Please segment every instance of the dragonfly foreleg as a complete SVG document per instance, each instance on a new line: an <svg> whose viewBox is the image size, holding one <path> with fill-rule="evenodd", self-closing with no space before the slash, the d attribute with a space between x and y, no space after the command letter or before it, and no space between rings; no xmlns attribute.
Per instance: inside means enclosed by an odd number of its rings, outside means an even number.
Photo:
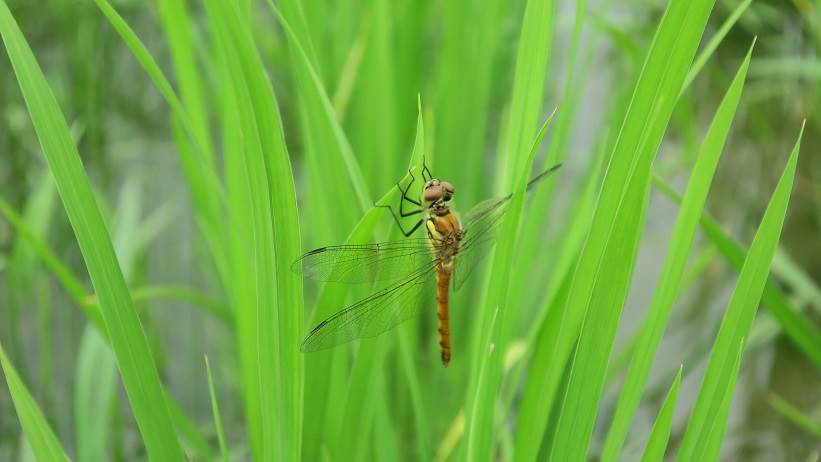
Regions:
<svg viewBox="0 0 821 462"><path fill-rule="evenodd" d="M405 236L408 237L416 231L422 224L425 220L424 218L419 220L410 230L406 231L399 217L394 210L390 205L375 204L375 207L386 208L390 211L393 218L397 225ZM422 208L406 213L403 217L415 215L423 212Z"/></svg>
<svg viewBox="0 0 821 462"><path fill-rule="evenodd" d="M420 202L410 198L408 195L410 188L415 181L415 178L412 172L412 170L408 170L408 174L410 175L411 179L407 186L403 189L399 183L395 184L401 193L400 204L400 215L404 217L412 215L413 214L406 215L403 211L403 205L404 201L410 202L416 206L422 207Z"/></svg>
<svg viewBox="0 0 821 462"><path fill-rule="evenodd" d="M423 166L422 171L422 176L424 181L426 182L432 179L433 179L433 177L428 167L427 166L424 156L423 155L422 162ZM427 173L427 177L426 179L426 175Z"/></svg>

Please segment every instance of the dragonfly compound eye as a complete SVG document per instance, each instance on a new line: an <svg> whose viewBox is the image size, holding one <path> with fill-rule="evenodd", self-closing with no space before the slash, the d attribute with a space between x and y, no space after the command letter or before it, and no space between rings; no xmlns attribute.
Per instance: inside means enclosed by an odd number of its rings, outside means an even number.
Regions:
<svg viewBox="0 0 821 462"><path fill-rule="evenodd" d="M442 198L443 192L442 188L438 185L437 185L427 187L424 191L423 197L426 202L435 202Z"/></svg>

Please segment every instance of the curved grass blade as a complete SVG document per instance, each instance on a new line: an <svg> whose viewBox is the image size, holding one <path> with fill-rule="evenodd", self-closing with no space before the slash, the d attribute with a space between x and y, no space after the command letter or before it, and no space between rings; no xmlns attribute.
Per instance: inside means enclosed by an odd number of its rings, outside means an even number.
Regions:
<svg viewBox="0 0 821 462"><path fill-rule="evenodd" d="M701 71L706 63L707 63L726 36L750 5L753 0L744 0L736 6L732 12L704 47L695 59L685 79L681 92L683 93L687 90L694 79Z"/></svg>
<svg viewBox="0 0 821 462"><path fill-rule="evenodd" d="M0 1L0 30L32 119L33 123L85 261L94 287L101 301L100 307L128 397L149 456L157 460L181 460L183 454L175 435L158 372L153 362L148 343L133 305L115 254L110 236L103 220L68 128L49 86L23 36L4 1Z"/></svg>
<svg viewBox="0 0 821 462"><path fill-rule="evenodd" d="M758 307L768 277L770 264L778 244L790 197L799 153L803 127L782 175L773 193L740 272L739 278L718 332L700 390L677 456L677 461L701 460L700 457L710 450L708 446L710 423L718 419L722 400L729 389L731 395L734 376L730 367L734 360L736 348L743 349L743 343L738 347L739 342L747 336Z"/></svg>
<svg viewBox="0 0 821 462"><path fill-rule="evenodd" d="M616 461L622 445L627 436L630 424L641 399L650 369L675 301L680 291L681 283L700 217L740 99L752 51L752 45L717 110L705 137L688 185L670 240L670 246L646 317L622 389L602 454L602 462Z"/></svg>
<svg viewBox="0 0 821 462"><path fill-rule="evenodd" d="M207 355L204 358L208 381L209 392L214 422L219 444L221 461L228 462L227 452L222 422L216 395L210 364Z"/></svg>
<svg viewBox="0 0 821 462"><path fill-rule="evenodd" d="M74 396L74 418L76 437L77 460L94 462L105 460L105 449L109 439L111 413L117 385L115 360L107 343L96 329L88 325L83 333L75 371Z"/></svg>
<svg viewBox="0 0 821 462"><path fill-rule="evenodd" d="M59 441L50 427L44 416L7 356L1 344L0 347L0 361L18 417L26 437L37 460L42 461L69 461ZM0 5L1 9L5 5Z"/></svg>
<svg viewBox="0 0 821 462"><path fill-rule="evenodd" d="M246 252L249 268L235 267L235 278L249 278L250 294L235 292L238 303L238 337L244 360L246 396L246 410L249 414L249 431L255 458L262 460L300 460L303 380L303 358L299 351L299 338L302 327L303 306L301 278L288 269L300 253L300 232L294 184L277 101L251 33L248 18L240 14L235 5L216 0L207 0L206 9L219 51L228 90L234 105L230 113L233 126L241 135L241 157L233 160L232 173L243 179L243 194L250 202L232 202L232 214L241 220L231 231L245 239L239 252Z"/></svg>
<svg viewBox="0 0 821 462"><path fill-rule="evenodd" d="M673 414L675 409L676 399L682 376L682 367L680 367L658 414L655 422L652 428L641 462L662 462L670 435Z"/></svg>
<svg viewBox="0 0 821 462"><path fill-rule="evenodd" d="M510 319L506 312L515 308L509 304L508 292L513 271L513 258L522 216L529 172L536 154L555 112L545 121L532 144L529 154L524 158L524 164L519 165L515 181L516 186L508 210L502 220L500 238L494 251L490 282L487 288L479 335L479 342L475 360L476 387L468 397L466 436L466 459L471 460L488 460L493 452L495 440L492 436L495 423L496 400L501 384L501 373L503 357L507 347Z"/></svg>
<svg viewBox="0 0 821 462"><path fill-rule="evenodd" d="M222 203L224 192L214 167L212 144L203 120L201 105L190 82L190 69L183 70L179 77L185 80L184 95L186 107L174 91L169 81L146 47L124 19L117 12L107 0L95 0L97 5L151 79L171 109L174 117L190 140L192 145L179 146L178 152L180 163L188 183L196 217L223 283L227 283L228 259L223 236ZM185 32L178 29L171 42L175 59L186 53L182 50L185 39L180 36ZM167 10L178 6L162 0L163 18L168 14ZM195 115L189 115L187 108L191 110Z"/></svg>
<svg viewBox="0 0 821 462"><path fill-rule="evenodd" d="M790 340L811 360L821 368L821 331L805 316L795 307L788 296L773 281L769 281L765 284L762 300L764 306L777 321ZM741 270L748 251L740 244L725 232L720 224L709 214L704 213L701 218L700 224L704 233L713 243L729 265L737 271ZM655 177L654 181L657 188L675 202L681 203L681 196L659 177Z"/></svg>
<svg viewBox="0 0 821 462"><path fill-rule="evenodd" d="M548 453L551 460L582 460L586 455L596 417L607 368L607 363L633 270L645 214L651 166L673 110L687 71L692 61L714 2L710 0L672 0L660 22L637 83L606 173L590 232L582 252L568 299L569 311L584 313L566 394L561 399L561 410L552 446ZM569 352L569 346L576 342L576 326L563 326L562 341L568 344L562 348ZM555 384L547 392L555 390Z"/></svg>
<svg viewBox="0 0 821 462"><path fill-rule="evenodd" d="M345 405L342 414L334 456L340 460L356 460L369 449L371 426L375 423L377 408L382 405L369 402L387 399L385 395L379 394L379 382L386 347L389 343L384 336L377 338L364 340L360 344L350 377ZM418 99L418 112L416 134L409 162L409 169L420 168L425 151L425 134L421 109L421 101ZM412 400L416 400L414 422L418 429L423 426L424 411L419 407L421 398L411 396ZM420 389L418 376L408 374L407 378L411 389ZM399 234L397 227L392 227L388 237L397 238ZM399 189L395 187L386 196L394 197ZM409 373L415 372L415 368L408 368L406 363L405 371ZM383 208L375 208L371 211L383 212ZM429 454L421 454L422 458L429 457ZM368 402L366 406L360 407L362 402Z"/></svg>
<svg viewBox="0 0 821 462"><path fill-rule="evenodd" d="M779 395L772 394L768 397L768 401L772 407L799 428L808 434L821 439L821 421L808 415L802 410L791 404Z"/></svg>

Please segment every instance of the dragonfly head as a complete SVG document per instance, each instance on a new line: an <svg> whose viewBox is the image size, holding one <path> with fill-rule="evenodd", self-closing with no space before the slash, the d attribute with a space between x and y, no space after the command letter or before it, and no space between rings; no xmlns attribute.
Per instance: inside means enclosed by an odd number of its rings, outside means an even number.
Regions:
<svg viewBox="0 0 821 462"><path fill-rule="evenodd" d="M455 189L451 183L445 181L441 181L437 179L432 179L426 183L423 192L423 201L431 207L438 205L444 205L450 201L455 193Z"/></svg>

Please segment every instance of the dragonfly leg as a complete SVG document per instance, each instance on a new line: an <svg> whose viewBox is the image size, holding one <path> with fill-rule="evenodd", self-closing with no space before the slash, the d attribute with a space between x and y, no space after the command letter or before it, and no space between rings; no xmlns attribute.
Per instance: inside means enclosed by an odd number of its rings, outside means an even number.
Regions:
<svg viewBox="0 0 821 462"><path fill-rule="evenodd" d="M390 205L385 205L375 204L376 207L382 208L386 208L390 211L393 218L403 234L408 237L419 228L426 219L420 219L410 230L406 231L399 217L394 210ZM422 208L412 211L402 216L409 216L418 214L423 212Z"/></svg>
<svg viewBox="0 0 821 462"><path fill-rule="evenodd" d="M409 212L405 212L403 207L405 202L406 201L411 203L418 207L421 207L421 203L417 201L412 199L408 196L408 192L415 179L415 178L409 170L409 174L411 175L411 180L405 188L404 191L397 182L397 185L401 192L400 203L399 208L400 216L405 217L421 213L417 210Z"/></svg>
<svg viewBox="0 0 821 462"><path fill-rule="evenodd" d="M424 156L423 157L422 161L423 165L422 172L423 180L426 182L432 179L433 179L433 177L429 169L426 164ZM427 177L426 179L426 175L427 173Z"/></svg>

